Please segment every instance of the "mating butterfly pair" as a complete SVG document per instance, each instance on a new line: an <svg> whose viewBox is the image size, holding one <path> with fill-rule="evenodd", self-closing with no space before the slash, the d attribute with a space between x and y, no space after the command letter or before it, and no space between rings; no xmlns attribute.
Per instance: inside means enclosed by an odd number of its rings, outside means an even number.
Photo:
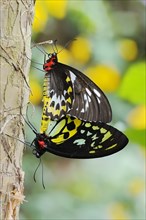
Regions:
<svg viewBox="0 0 146 220"><path fill-rule="evenodd" d="M34 149L34 153L38 158L47 151L60 156L71 158L94 158L106 156L114 153L125 147L128 142L127 137L121 132L106 123L111 121L112 113L110 105L106 97L99 87L92 82L89 78L79 71L69 66L58 62L57 55L56 52L48 54L48 60L45 59L43 68L46 73L44 78L43 95L43 101L44 103L42 117L40 133L33 129L36 136L31 145Z"/></svg>

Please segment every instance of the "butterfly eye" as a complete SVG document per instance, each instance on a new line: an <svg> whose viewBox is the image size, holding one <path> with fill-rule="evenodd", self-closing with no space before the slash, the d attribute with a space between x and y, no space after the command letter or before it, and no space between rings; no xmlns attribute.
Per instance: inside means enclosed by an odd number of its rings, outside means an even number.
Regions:
<svg viewBox="0 0 146 220"><path fill-rule="evenodd" d="M49 55L48 53L48 55L49 60L52 56L51 52Z"/></svg>

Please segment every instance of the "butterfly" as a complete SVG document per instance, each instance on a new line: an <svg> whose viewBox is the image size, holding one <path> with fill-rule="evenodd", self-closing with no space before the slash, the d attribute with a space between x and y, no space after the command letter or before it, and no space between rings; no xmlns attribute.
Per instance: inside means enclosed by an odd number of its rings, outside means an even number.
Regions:
<svg viewBox="0 0 146 220"><path fill-rule="evenodd" d="M65 115L69 115L80 119L86 121L95 121L93 122L99 121L107 123L111 121L112 117L112 112L111 107L108 100L105 95L100 88L85 75L78 70L70 66L58 62L57 52L47 54L48 58L47 59L45 54L43 68L46 73L44 79L43 92L44 112L45 115L52 120L58 120L65 116Z"/></svg>
<svg viewBox="0 0 146 220"><path fill-rule="evenodd" d="M45 152L49 152L56 155L69 158L77 158L82 159L104 157L115 153L119 151L125 147L128 142L128 138L121 132L115 128L103 122L88 122L69 116L65 116L60 119L56 121L49 120L49 124L48 129L46 133L38 133L36 129L33 126L33 125L27 122L30 128L32 129L36 136L30 145L33 149L33 154L39 159Z"/></svg>

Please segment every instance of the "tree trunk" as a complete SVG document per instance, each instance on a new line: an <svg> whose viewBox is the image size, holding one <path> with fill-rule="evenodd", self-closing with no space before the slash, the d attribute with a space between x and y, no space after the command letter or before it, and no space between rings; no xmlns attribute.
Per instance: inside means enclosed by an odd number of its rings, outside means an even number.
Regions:
<svg viewBox="0 0 146 220"><path fill-rule="evenodd" d="M28 74L30 63L29 59L27 57L31 58L31 51L30 47L31 37L31 28L33 13L33 6L34 2L31 0L0 0L1 22L1 43L0 47L1 53L1 58L0 62L1 66L0 91L0 104L1 110L0 123L1 127L0 138L0 196L1 202L0 213L2 220L10 220L19 219L19 208L24 199L23 191L24 173L22 170L22 166L23 144L17 139L24 140L24 122L22 114L25 116L29 93L29 87L27 83L28 79Z"/></svg>

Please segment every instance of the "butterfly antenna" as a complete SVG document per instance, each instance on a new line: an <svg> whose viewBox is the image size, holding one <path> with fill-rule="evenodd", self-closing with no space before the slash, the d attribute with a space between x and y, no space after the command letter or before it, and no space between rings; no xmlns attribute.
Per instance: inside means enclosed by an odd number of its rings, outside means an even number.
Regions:
<svg viewBox="0 0 146 220"><path fill-rule="evenodd" d="M28 142L24 142L21 140L15 137L13 137L7 134L4 134L7 136L11 138L15 139L24 144L30 147L30 143Z"/></svg>
<svg viewBox="0 0 146 220"><path fill-rule="evenodd" d="M42 46L40 49L40 47L36 45L36 48L40 51L45 55L46 54L48 54L44 49Z"/></svg>
<svg viewBox="0 0 146 220"><path fill-rule="evenodd" d="M34 44L31 48L35 47L41 52L45 55L45 54L49 54L44 50L44 48L37 46L39 45L43 45L44 43L45 42L42 42Z"/></svg>
<svg viewBox="0 0 146 220"><path fill-rule="evenodd" d="M53 44L58 52L56 45L55 44L57 40L52 41L54 40L49 40L47 41L41 42L33 45L32 48L35 47L37 47L39 51L40 50L44 55L47 54L48 54L42 46L41 48L37 45L41 45L48 44L52 45L52 48L55 53L55 51L53 46Z"/></svg>
<svg viewBox="0 0 146 220"><path fill-rule="evenodd" d="M73 41L78 40L74 38L74 39L69 40L65 45L57 54L61 52L67 47L68 47L69 44Z"/></svg>

